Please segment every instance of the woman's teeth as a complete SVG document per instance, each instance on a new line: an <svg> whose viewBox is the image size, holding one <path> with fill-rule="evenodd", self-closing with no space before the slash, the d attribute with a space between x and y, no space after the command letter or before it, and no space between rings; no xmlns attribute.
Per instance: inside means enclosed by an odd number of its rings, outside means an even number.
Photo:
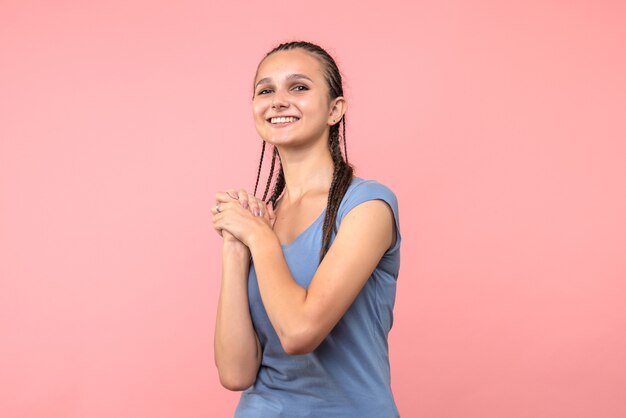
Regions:
<svg viewBox="0 0 626 418"><path fill-rule="evenodd" d="M274 124L283 123L287 123L294 122L298 120L298 118L294 117L274 117L270 119L270 123Z"/></svg>

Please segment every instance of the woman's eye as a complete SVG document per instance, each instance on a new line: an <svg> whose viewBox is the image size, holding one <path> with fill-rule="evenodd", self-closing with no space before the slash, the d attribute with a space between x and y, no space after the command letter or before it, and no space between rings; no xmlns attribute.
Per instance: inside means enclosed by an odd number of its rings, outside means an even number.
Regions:
<svg viewBox="0 0 626 418"><path fill-rule="evenodd" d="M269 89L264 89L260 90L257 94L258 95L266 94L268 92L272 90Z"/></svg>
<svg viewBox="0 0 626 418"><path fill-rule="evenodd" d="M298 85L293 88L299 91L309 90L308 89L308 87L303 85Z"/></svg>

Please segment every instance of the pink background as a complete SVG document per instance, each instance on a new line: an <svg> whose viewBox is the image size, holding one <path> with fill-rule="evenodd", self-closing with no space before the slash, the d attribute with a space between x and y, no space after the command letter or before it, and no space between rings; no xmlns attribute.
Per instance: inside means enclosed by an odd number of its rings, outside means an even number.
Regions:
<svg viewBox="0 0 626 418"><path fill-rule="evenodd" d="M239 395L220 388L213 360L212 339L219 280L220 241L211 228L209 210L219 189L253 186L260 148L250 109L251 85L257 63L266 51L281 41L305 39L320 43L336 56L346 81L349 156L361 177L374 178L390 186L399 198L404 242L394 327L390 335L393 387L402 416L438 418L583 417L626 417L626 52L626 5L622 1L436 2L298 2L292 3L169 1L2 1L0 12L0 416L10 418L231 417Z"/></svg>

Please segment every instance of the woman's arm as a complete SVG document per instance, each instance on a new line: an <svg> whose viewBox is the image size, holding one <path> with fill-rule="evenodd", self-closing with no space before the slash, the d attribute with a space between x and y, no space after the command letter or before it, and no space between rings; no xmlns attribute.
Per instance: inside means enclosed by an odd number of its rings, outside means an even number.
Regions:
<svg viewBox="0 0 626 418"><path fill-rule="evenodd" d="M224 387L230 390L244 390L254 383L259 368L261 357L261 349L259 341L251 321L248 302L247 285L250 253L247 247L227 232L223 231L224 241L222 251L222 279L216 320L214 342L214 356L221 383Z"/></svg>
<svg viewBox="0 0 626 418"><path fill-rule="evenodd" d="M382 200L370 200L356 206L343 218L334 241L316 272L308 288L304 289L293 279L283 255L279 240L270 227L248 214L237 204L225 204L225 211L215 218L215 227L231 232L249 247L253 258L261 295L267 313L285 351L290 354L305 354L315 349L328 334L350 306L376 267L382 256L395 240L393 210Z"/></svg>

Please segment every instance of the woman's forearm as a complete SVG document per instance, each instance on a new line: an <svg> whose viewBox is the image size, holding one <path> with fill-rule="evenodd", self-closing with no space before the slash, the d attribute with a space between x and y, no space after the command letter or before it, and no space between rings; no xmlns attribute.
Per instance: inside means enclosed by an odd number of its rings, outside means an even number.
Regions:
<svg viewBox="0 0 626 418"><path fill-rule="evenodd" d="M247 283L250 254L248 248L238 242L225 241L222 253L222 278L215 329L214 349L215 359L222 385L231 390L243 390L252 385L255 381L260 363L261 353L259 342L251 320L248 302Z"/></svg>
<svg viewBox="0 0 626 418"><path fill-rule="evenodd" d="M308 351L302 344L302 340L307 340L311 329L310 317L306 312L305 306L307 297L307 290L299 285L294 279L285 260L280 243L275 235L264 227L256 236L255 240L251 242L251 249L259 284L260 293L269 318L286 352L290 354L301 354Z"/></svg>

